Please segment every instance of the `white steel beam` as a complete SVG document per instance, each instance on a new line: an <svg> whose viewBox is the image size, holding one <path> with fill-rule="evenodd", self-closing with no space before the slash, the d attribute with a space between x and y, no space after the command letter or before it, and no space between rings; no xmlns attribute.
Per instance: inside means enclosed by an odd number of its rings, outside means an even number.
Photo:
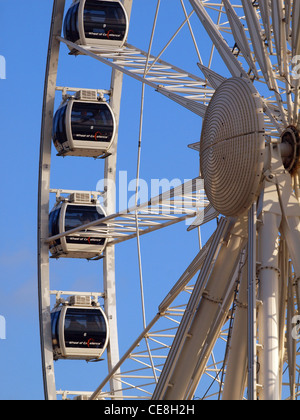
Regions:
<svg viewBox="0 0 300 420"><path fill-rule="evenodd" d="M227 401L243 400L247 377L247 364L248 360L247 345L247 333L248 329L247 318L247 308L248 270L248 264L244 257L243 266L240 275L241 279L237 299L235 303L236 307L232 335L230 342L230 348L226 370L225 381L222 396L222 400Z"/></svg>
<svg viewBox="0 0 300 420"><path fill-rule="evenodd" d="M202 1L200 0L190 0L191 5L194 9L216 48L221 56L228 69L233 77L240 77L242 76L246 78L248 77L246 72L233 54L232 51L224 39L220 32L218 28L212 20L210 16L206 10Z"/></svg>
<svg viewBox="0 0 300 420"><path fill-rule="evenodd" d="M279 268L280 272L279 281L278 311L279 323L279 380L281 384L283 380L284 369L284 365L286 358L286 326L288 322L287 317L288 288L289 280L289 256L287 247L286 242L283 238L280 239L279 258ZM280 400L282 397L282 387L280 387Z"/></svg>
<svg viewBox="0 0 300 420"><path fill-rule="evenodd" d="M233 290L228 290L229 283L231 283L233 273L237 264L244 241L244 229L238 222L234 229L231 225L228 231L225 225L219 236L214 239L192 294L186 311L184 315L158 384L153 396L153 400L173 400L191 398L206 365L209 356L224 320L223 316L227 314L227 309ZM210 331L212 335L210 341L206 341ZM229 237L223 242L227 230ZM225 298L229 295L229 301ZM224 309L222 303L226 306Z"/></svg>
<svg viewBox="0 0 300 420"><path fill-rule="evenodd" d="M210 88L205 80L195 75L169 63L151 55L144 51L128 44L123 49L113 53L104 51L103 52L95 51L91 48L79 46L60 37L59 40L82 54L87 55L109 66L118 71L135 79L140 82L153 88L181 105L202 116L205 109L206 102L210 99L214 92L214 89ZM193 103L189 102L193 97ZM182 96L182 101L178 96Z"/></svg>
<svg viewBox="0 0 300 420"><path fill-rule="evenodd" d="M273 31L274 37L280 74L283 75L285 71L284 59L285 59L287 51L286 44L285 22L284 9L284 4L283 0L271 0Z"/></svg>
<svg viewBox="0 0 300 420"><path fill-rule="evenodd" d="M200 63L198 63L198 66L211 86L215 89L216 89L227 79L213 70L207 67Z"/></svg>
<svg viewBox="0 0 300 420"><path fill-rule="evenodd" d="M300 2L296 0L293 1L292 20L292 54L293 60L300 56L300 18L299 20L300 13ZM300 116L299 112L300 104L300 83L299 70L298 73L293 80L293 84L296 86L294 91L295 95L294 102L294 106L293 123L300 128ZM297 60L296 63L297 64L300 62Z"/></svg>
<svg viewBox="0 0 300 420"><path fill-rule="evenodd" d="M295 0L293 1L292 20L292 55L295 56L300 55L300 18L299 20L300 12L300 5L299 1Z"/></svg>
<svg viewBox="0 0 300 420"><path fill-rule="evenodd" d="M57 36L61 34L65 4L65 0L54 0L50 32L44 92L40 150L38 201L38 276L40 331L41 342L42 362L45 398L51 400L56 400L56 391L54 371L50 308L50 296L49 291L50 287L49 268L49 247L45 240L48 236L49 204L50 177L51 157L52 129L52 121L54 109L57 73L60 45Z"/></svg>
<svg viewBox="0 0 300 420"><path fill-rule="evenodd" d="M115 266L115 250L114 246L105 248L103 264L103 284L105 296L105 312L108 319L109 327L110 331L109 340L107 351L108 365L109 374L119 361L120 357L119 352L119 344L117 320L117 304L116 289ZM111 80L111 88L110 105L114 113L116 124L116 132L114 141L109 156L105 159L104 177L107 183L107 187L104 197L104 204L108 214L114 214L116 211L116 191L110 189L110 185L116 185L117 157L118 138L120 114L121 100L123 81L123 73L113 68ZM119 400L122 398L121 386L119 382L112 379L110 383L110 388ZM132 0L122 0L123 4L126 10L129 23L131 16Z"/></svg>
<svg viewBox="0 0 300 420"><path fill-rule="evenodd" d="M297 346L297 340L293 336L292 331L294 318L296 314L295 301L295 289L294 280L292 275L291 262L289 265L289 277L287 299L287 310L286 333L286 342L288 363L289 375L289 381L291 400L296 400L296 384L297 380L296 376Z"/></svg>
<svg viewBox="0 0 300 420"><path fill-rule="evenodd" d="M219 25L215 24L204 6L208 7L208 3L201 0L189 0L197 15L207 32L225 64L233 77L243 77L248 79L249 77L247 73L244 69L241 64L233 53L228 44L220 32ZM255 31L256 30L260 29L257 16L251 3L247 0L245 1L246 11L251 18L250 24L252 29L248 28L254 37L258 37ZM281 133L282 129L282 124L279 120L267 101L263 98L262 98L265 108L265 112L279 132ZM278 87L275 78L271 88L276 91L275 92L277 100L277 104L280 110L280 114L278 115L282 120L282 122L286 122L285 109L284 111L282 100L278 92ZM263 70L266 66L265 60L265 55L261 55L261 63L259 57L256 58ZM271 76L273 81L273 70L271 65L267 68L270 72L270 76L267 72L265 75L267 84ZM258 53L263 54L265 46L261 45L261 49L258 45ZM259 38L259 43L261 44L261 38ZM252 39L252 43L255 43L256 41Z"/></svg>
<svg viewBox="0 0 300 420"><path fill-rule="evenodd" d="M257 315L257 305L256 282L257 247L257 219L256 204L253 204L249 212L248 219L248 260L247 264L248 270L248 328L247 326L248 335L248 400L253 401L257 400Z"/></svg>
<svg viewBox="0 0 300 420"><path fill-rule="evenodd" d="M223 0L227 15L231 28L235 41L242 53L244 58L247 62L251 70L256 78L259 79L259 74L258 74L251 50L250 49L248 39L245 30L244 26L241 21L239 17L236 13L229 0Z"/></svg>
<svg viewBox="0 0 300 420"><path fill-rule="evenodd" d="M290 57L288 55L286 36L285 9L283 0L271 0L271 1L273 28L279 70L280 76L285 79L286 91L286 97L288 116L288 121L292 121L292 116L293 108L291 92L291 80L289 66Z"/></svg>
<svg viewBox="0 0 300 420"><path fill-rule="evenodd" d="M143 235L180 222L189 219L196 217L202 218L203 223L211 219L211 213L205 214L205 209L209 204L204 194L203 185L203 181L200 176L181 185L163 193L147 202L118 213L114 213L106 217L78 227L46 239L46 243L56 240L71 234L75 234L83 230L93 228L102 235L110 239L109 246L136 237L136 212L139 223L139 234Z"/></svg>
<svg viewBox="0 0 300 420"><path fill-rule="evenodd" d="M202 118L204 118L207 110L207 106L194 100L181 96L169 90L164 88L159 87L158 86L157 91L175 102L184 107L188 109Z"/></svg>
<svg viewBox="0 0 300 420"><path fill-rule="evenodd" d="M258 341L261 346L258 359L260 368L258 377L258 381L261 386L258 395L260 400L278 400L281 395L280 385L282 374L282 363L283 331L284 327L283 314L285 310L286 290L287 284L283 285L284 279L279 280L280 267L283 277L286 270L285 266L286 262L282 248L279 265L279 227L281 227L282 239L286 241L296 273L300 268L298 254L300 243L299 203L293 192L291 176L283 168L279 148L270 144L270 168L266 175L262 205L261 223L259 233L259 297L260 303L258 313ZM292 353L290 346L290 357Z"/></svg>
<svg viewBox="0 0 300 420"><path fill-rule="evenodd" d="M262 303L259 310L259 343L263 345L262 355L259 359L260 367L259 377L258 381L262 386L258 397L263 400L279 400L280 391L279 374L279 326L278 299L279 279L278 258L279 244L278 233L281 220L280 216L266 211L263 215L263 222L259 231L259 252L261 265L259 275L260 286L259 297Z"/></svg>
<svg viewBox="0 0 300 420"><path fill-rule="evenodd" d="M261 28L258 17L256 9L252 2L250 2L247 0L242 0L242 2L251 39L256 58L260 66L262 72L268 85L270 90L276 90L275 81L271 64L268 58L267 50L265 45L264 45Z"/></svg>
<svg viewBox="0 0 300 420"><path fill-rule="evenodd" d="M256 59L264 76L266 82L270 90L275 92L277 102L281 115L282 122L286 126L288 125L287 120L286 111L283 105L283 101L280 95L278 85L276 80L275 75L267 48L264 42L261 27L255 5L247 0L241 0L242 2L251 39Z"/></svg>
<svg viewBox="0 0 300 420"><path fill-rule="evenodd" d="M266 39L268 43L270 52L273 53L273 45L271 37L272 37L271 28L270 17L270 13L269 0L257 0L259 7L260 12L264 28Z"/></svg>
<svg viewBox="0 0 300 420"><path fill-rule="evenodd" d="M159 337L161 341L164 338L174 338L174 332L172 335L171 332L176 331L176 328L169 328L158 331L152 331L160 319L169 315L173 317L178 316L182 317L185 307L181 308L176 307L172 309L170 306L181 293L186 293L186 287L187 285L202 267L214 237L219 235L221 229L222 223L221 223L214 235L197 255L179 279L175 285L159 306L158 313L136 340L114 368L108 377L104 379L92 396L91 399L96 399L99 397L104 397L107 395L102 391L106 384L110 381L112 377L124 378L123 374L118 373L120 367L128 360L132 360L134 355L139 354L134 350L140 349L140 345L143 339L148 338ZM131 378L135 372L135 378L145 378L141 372L140 365L137 369L131 371ZM164 343L158 342L163 347L169 348ZM154 380L153 375L146 379ZM123 398L130 398L124 394L123 394ZM159 370L160 371L162 366L158 366ZM124 376L128 378L128 373ZM141 363L135 358L138 363Z"/></svg>

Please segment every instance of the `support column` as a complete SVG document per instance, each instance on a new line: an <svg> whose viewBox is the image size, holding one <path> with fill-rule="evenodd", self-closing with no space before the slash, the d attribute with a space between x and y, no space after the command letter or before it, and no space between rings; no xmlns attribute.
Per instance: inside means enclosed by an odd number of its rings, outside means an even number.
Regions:
<svg viewBox="0 0 300 420"><path fill-rule="evenodd" d="M202 293L202 299L196 311L193 315L193 319L185 336L184 342L167 382L164 384L165 392L158 397L162 400L179 400L192 399L194 392L205 369L207 362L224 323L231 303L234 291L234 282L232 282L232 278L240 257L241 251L245 244L245 225L239 221L236 226L229 239L228 243L224 242L217 257L216 262L209 278L205 289Z"/></svg>
<svg viewBox="0 0 300 420"><path fill-rule="evenodd" d="M281 217L270 212L263 213L263 222L259 231L259 255L261 265L259 271L259 295L262 305L259 310L259 343L262 344L262 348L259 359L259 382L262 386L259 398L263 400L279 400L280 393L279 374L279 316L278 297L279 271L278 266L279 242L278 233L281 220Z"/></svg>
<svg viewBox="0 0 300 420"><path fill-rule="evenodd" d="M257 221L256 204L254 203L249 212L248 219L248 283L248 326L247 330L248 336L248 400L257 400L257 308L256 285L256 275L257 253Z"/></svg>
<svg viewBox="0 0 300 420"><path fill-rule="evenodd" d="M107 350L108 366L109 374L119 361L119 345L118 340L117 317L116 287L115 274L115 246L106 247L103 265L103 279L105 295L105 309L108 319L110 331L110 338ZM123 73L113 69L111 83L111 93L110 104L114 113L117 126L116 135L114 142L110 151L111 155L106 160L104 173L106 185L106 192L104 198L104 203L107 215L116 213L116 181L117 151L121 101L123 81ZM118 381L111 379L110 386L116 396L116 399L122 399L122 384ZM122 0L127 13L129 21L131 16L132 0Z"/></svg>
<svg viewBox="0 0 300 420"><path fill-rule="evenodd" d="M229 401L235 401L243 399L247 376L247 276L248 264L247 261L242 269L240 288L238 296L237 308L235 315L234 326L230 345L230 349L226 372L224 388L222 396L222 400Z"/></svg>

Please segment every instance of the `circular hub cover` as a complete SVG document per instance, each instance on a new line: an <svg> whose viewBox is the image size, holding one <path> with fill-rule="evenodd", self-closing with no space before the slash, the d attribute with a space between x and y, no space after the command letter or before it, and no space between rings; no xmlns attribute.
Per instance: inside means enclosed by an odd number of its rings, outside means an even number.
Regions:
<svg viewBox="0 0 300 420"><path fill-rule="evenodd" d="M261 181L264 162L265 138L263 103L257 91L251 82L242 78L234 78L227 80L218 88L209 104L204 121L200 146L200 164L206 192L208 199L217 211L226 216L240 216L251 206L258 194L259 186Z"/></svg>

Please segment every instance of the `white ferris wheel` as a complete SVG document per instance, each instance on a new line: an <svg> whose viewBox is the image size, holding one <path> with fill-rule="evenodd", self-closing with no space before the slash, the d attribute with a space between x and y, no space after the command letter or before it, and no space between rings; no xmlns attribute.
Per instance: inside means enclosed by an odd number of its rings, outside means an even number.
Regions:
<svg viewBox="0 0 300 420"><path fill-rule="evenodd" d="M45 83L40 155L38 245L40 324L45 397L49 399L166 400L218 399L231 400L261 400L298 399L300 391L299 336L300 278L300 193L299 189L300 127L300 2L296 0L153 0L153 15L143 17L151 20L148 49L139 49L139 39L132 45L128 43L135 4L134 0L54 0ZM200 170L192 180L141 203L137 200L130 209L116 210L116 192L112 186L116 180L122 85L125 77L135 79L142 87L139 146L142 141L143 106L145 87L149 86L157 92L159 108L159 93L203 119L201 141L188 146L200 154ZM192 219L189 231L216 220L216 229L205 245L195 250L181 276L175 279L162 302L156 302L154 293L151 302L158 310L151 321L145 319L142 270L140 277L143 328L135 339L122 344L118 329L115 267L118 262L114 251L118 245L136 237L139 265L141 270L140 236ZM49 184L52 161L64 157L69 160L103 159L105 184L103 191L69 190L62 185L55 189ZM111 85L86 89L84 76L79 87L57 86L57 78L61 55L68 53L72 56L89 57L111 71ZM64 263L81 260L103 265L103 286L93 290L67 291L62 281L59 290L53 290L50 267L58 259ZM59 372L63 365L71 362L87 370L86 362L106 360L107 372L97 379L97 389L81 389L81 382L69 384ZM165 60L166 53L182 30L186 30L195 51L197 70L193 75L178 49L176 65ZM165 1L170 9L164 28L172 21L172 7L181 8L182 21L157 53L152 50L155 39L161 36L157 25ZM137 169L137 191L141 151L139 147ZM169 104L163 97L162 109ZM71 71L76 71L75 60ZM179 144L178 149L189 144Z"/></svg>

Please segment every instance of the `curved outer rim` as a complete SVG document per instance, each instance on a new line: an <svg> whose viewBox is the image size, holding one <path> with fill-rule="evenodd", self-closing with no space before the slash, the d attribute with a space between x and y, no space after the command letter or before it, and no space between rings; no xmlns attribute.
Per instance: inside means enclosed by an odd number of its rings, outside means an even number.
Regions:
<svg viewBox="0 0 300 420"><path fill-rule="evenodd" d="M52 135L52 128L60 45L60 41L56 38L61 35L65 8L65 0L53 0L53 8L50 32L45 79L42 117L40 151L38 197L38 283L39 305L40 333L43 379L45 400L57 400L56 390L51 329L50 281L49 272L49 246L45 241L49 235L48 228L50 205L49 201ZM103 264L104 272L105 311L109 322L110 338L107 349L108 367L110 372L119 360L119 354L116 309L115 276L115 251L113 246L105 250L105 256ZM110 104L116 119L116 133L111 152L111 156L106 159L105 166L105 179L116 180L117 142L123 74L114 70L112 74L111 85L113 94L111 98ZM105 199L107 213L116 209L116 197L107 190ZM132 0L124 0L123 3L127 12L128 23L131 11ZM110 386L116 391L121 390L119 382L112 380Z"/></svg>
<svg viewBox="0 0 300 420"><path fill-rule="evenodd" d="M44 93L41 135L39 173L38 202L38 276L40 331L42 363L45 399L56 400L56 392L51 333L51 323L49 263L49 246L44 242L48 235L49 205L50 175L52 131L52 124L54 109L58 63L60 47L60 43L56 38L61 34L65 4L65 0L54 0L49 42L46 71Z"/></svg>

